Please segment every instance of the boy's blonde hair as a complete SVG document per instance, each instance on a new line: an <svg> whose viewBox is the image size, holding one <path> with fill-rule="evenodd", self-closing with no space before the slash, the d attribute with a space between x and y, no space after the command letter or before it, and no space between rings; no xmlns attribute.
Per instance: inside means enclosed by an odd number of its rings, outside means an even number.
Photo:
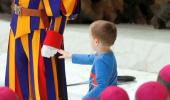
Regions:
<svg viewBox="0 0 170 100"><path fill-rule="evenodd" d="M117 30L115 24L111 22L102 20L98 20L98 21L93 22L90 26L91 33L93 37L99 39L99 42L100 40L102 44L108 46L112 46L114 43L116 39L117 35Z"/></svg>

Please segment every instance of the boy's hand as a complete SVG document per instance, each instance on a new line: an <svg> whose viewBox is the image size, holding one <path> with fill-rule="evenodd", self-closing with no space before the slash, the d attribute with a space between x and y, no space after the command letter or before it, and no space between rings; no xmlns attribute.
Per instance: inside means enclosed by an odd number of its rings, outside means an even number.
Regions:
<svg viewBox="0 0 170 100"><path fill-rule="evenodd" d="M59 55L59 59L63 59L63 58L67 59L71 58L71 54L68 52L60 49L59 51L58 49L58 53L62 54L61 55L60 57Z"/></svg>

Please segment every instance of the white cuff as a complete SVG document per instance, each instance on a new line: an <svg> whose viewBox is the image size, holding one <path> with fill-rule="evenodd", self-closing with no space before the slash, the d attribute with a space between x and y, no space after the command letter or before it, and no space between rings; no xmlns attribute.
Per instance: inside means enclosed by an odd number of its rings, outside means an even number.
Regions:
<svg viewBox="0 0 170 100"><path fill-rule="evenodd" d="M43 45L42 49L41 50L41 55L44 57L48 58L52 57L56 54L58 49L55 48L47 45Z"/></svg>

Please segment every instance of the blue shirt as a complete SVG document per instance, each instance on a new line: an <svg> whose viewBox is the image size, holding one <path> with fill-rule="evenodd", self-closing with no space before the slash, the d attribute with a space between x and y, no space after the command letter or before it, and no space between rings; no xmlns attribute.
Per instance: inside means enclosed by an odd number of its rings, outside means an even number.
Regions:
<svg viewBox="0 0 170 100"><path fill-rule="evenodd" d="M91 73L89 81L89 90L87 94L83 97L83 99L88 98L97 98L103 90L107 87L111 85L117 85L117 65L115 57L112 51L101 54L93 54L89 55L83 54L73 54L72 57L72 62L78 64L92 65Z"/></svg>

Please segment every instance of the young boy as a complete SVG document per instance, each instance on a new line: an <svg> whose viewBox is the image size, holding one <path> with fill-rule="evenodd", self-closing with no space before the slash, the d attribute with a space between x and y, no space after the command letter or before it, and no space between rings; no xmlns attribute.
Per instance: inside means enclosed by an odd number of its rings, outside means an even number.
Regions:
<svg viewBox="0 0 170 100"><path fill-rule="evenodd" d="M170 94L170 65L166 65L164 68L163 67L159 73L157 80L159 82L165 86L166 86L169 92L169 96Z"/></svg>
<svg viewBox="0 0 170 100"><path fill-rule="evenodd" d="M85 100L88 98L97 98L103 90L107 87L111 85L117 85L117 66L116 59L112 50L111 51L111 47L114 43L116 39L117 35L117 31L116 26L112 23L107 21L99 20L97 21L96 21L90 25L90 29L91 33L90 32L91 45L94 50L97 53L95 54L88 54L90 55L82 54L72 54L72 55L68 52L61 50L57 51L61 54L63 54L58 58L71 58L73 63L78 64L83 64L92 65L91 73L89 83L89 90L87 94L83 97L83 100Z"/></svg>

